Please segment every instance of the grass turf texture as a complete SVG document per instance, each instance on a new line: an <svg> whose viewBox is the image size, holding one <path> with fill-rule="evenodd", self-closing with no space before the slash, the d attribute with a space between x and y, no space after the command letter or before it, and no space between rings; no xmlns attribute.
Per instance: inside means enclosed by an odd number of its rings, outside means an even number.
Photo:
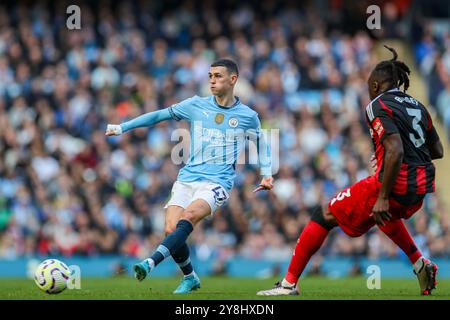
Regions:
<svg viewBox="0 0 450 320"><path fill-rule="evenodd" d="M0 279L0 300L13 299L62 300L83 299L88 300L101 299L123 299L127 300L152 299L175 300L179 299L200 300L206 300L210 299L217 300L245 299L272 300L337 299L341 300L350 299L419 299L423 300L440 299L450 300L450 279L441 279L432 296L420 296L418 284L415 279L386 279L381 281L381 289L368 290L366 284L367 279L363 277L336 279L317 277L312 277L301 279L301 296L265 297L256 296L256 291L271 288L277 279L258 279L215 277L202 277L202 288L188 295L175 295L171 292L176 288L180 280L179 278L149 278L139 282L132 278L119 277L117 278L82 278L80 290L66 290L60 294L52 295L47 294L38 289L33 280L27 279Z"/></svg>

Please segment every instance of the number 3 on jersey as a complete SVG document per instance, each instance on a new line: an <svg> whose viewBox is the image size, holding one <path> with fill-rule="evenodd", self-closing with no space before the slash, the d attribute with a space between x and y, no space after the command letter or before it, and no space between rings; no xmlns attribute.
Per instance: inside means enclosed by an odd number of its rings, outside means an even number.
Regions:
<svg viewBox="0 0 450 320"><path fill-rule="evenodd" d="M412 124L413 128L417 133L419 137L419 139L417 139L413 133L409 133L410 140L412 141L416 148L418 148L424 144L425 142L424 133L420 125L419 124L421 120L422 115L420 110L416 109L408 108L406 108L408 115L409 115L414 118L413 119Z"/></svg>
<svg viewBox="0 0 450 320"><path fill-rule="evenodd" d="M345 197L349 197L351 196L350 192L350 188L349 188L346 190L341 192L331 200L330 206L334 206L332 205L337 201L342 201Z"/></svg>

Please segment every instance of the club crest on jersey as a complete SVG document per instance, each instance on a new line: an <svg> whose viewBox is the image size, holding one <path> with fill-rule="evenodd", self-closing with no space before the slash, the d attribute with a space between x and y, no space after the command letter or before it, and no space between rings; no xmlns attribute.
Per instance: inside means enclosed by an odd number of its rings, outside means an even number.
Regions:
<svg viewBox="0 0 450 320"><path fill-rule="evenodd" d="M377 133L380 138L382 136L384 132L384 128L379 118L376 118L373 123L374 125L374 129Z"/></svg>
<svg viewBox="0 0 450 320"><path fill-rule="evenodd" d="M228 122L229 126L233 128L236 128L238 125L238 120L235 118L230 118Z"/></svg>
<svg viewBox="0 0 450 320"><path fill-rule="evenodd" d="M223 122L224 118L224 114L220 113L217 113L215 117L215 121L217 124L221 124Z"/></svg>

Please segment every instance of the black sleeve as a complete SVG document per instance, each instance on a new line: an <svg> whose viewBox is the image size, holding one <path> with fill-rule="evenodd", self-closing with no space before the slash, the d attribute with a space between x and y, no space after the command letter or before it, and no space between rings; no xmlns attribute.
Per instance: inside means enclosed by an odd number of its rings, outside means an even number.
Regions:
<svg viewBox="0 0 450 320"><path fill-rule="evenodd" d="M434 126L428 131L427 130L427 135L426 140L428 145L431 145L435 143L439 140L439 137L436 130Z"/></svg>
<svg viewBox="0 0 450 320"><path fill-rule="evenodd" d="M436 130L434 126L430 115L426 109L425 109L427 117L428 122L427 120L426 140L428 145L431 145L435 143L439 140L439 137Z"/></svg>
<svg viewBox="0 0 450 320"><path fill-rule="evenodd" d="M399 133L397 126L393 117L393 112L381 99L377 99L379 100L374 101L367 106L366 111L367 117L369 121L371 127L374 133L378 136L381 142L385 137L391 134Z"/></svg>

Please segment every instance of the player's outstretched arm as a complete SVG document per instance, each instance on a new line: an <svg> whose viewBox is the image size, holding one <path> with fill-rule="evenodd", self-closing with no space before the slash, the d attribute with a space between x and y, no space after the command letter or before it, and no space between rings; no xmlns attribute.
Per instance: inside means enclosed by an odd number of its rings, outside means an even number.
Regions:
<svg viewBox="0 0 450 320"><path fill-rule="evenodd" d="M156 111L147 113L128 121L118 125L116 124L108 124L106 129L105 136L121 135L121 134L136 128L153 126L162 121L172 119L172 116L168 108Z"/></svg>

